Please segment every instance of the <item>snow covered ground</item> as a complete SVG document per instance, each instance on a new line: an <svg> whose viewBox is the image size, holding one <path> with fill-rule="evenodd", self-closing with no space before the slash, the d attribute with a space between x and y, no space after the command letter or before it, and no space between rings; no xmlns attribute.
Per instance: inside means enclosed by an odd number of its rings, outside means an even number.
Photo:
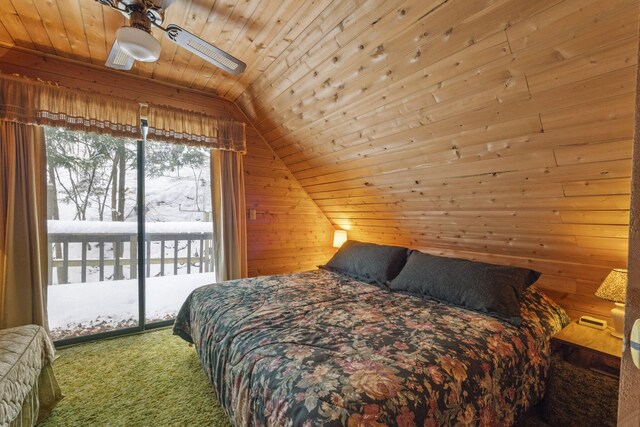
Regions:
<svg viewBox="0 0 640 427"><path fill-rule="evenodd" d="M54 339L64 338L137 325L138 313L138 280L122 280L117 281L82 283L48 286L48 297L49 325ZM215 282L214 273L201 273L196 274L146 278L146 321L155 321L173 318L190 292L198 287Z"/></svg>

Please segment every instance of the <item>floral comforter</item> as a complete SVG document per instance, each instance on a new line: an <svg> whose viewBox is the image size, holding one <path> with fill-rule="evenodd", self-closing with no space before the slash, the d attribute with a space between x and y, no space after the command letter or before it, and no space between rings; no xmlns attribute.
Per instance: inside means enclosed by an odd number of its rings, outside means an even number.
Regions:
<svg viewBox="0 0 640 427"><path fill-rule="evenodd" d="M472 311L396 293L331 272L319 270L294 274L260 277L208 285L195 290L186 300L176 319L174 332L195 345L205 371L223 406L235 426L366 426L511 425L543 395L550 358L550 337L569 321L565 312L535 287L526 290L522 310L523 322L520 328Z"/></svg>

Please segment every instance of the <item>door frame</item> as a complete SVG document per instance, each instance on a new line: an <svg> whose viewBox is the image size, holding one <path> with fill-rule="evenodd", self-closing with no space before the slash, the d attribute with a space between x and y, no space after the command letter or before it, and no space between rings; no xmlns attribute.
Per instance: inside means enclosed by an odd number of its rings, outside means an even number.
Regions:
<svg viewBox="0 0 640 427"><path fill-rule="evenodd" d="M628 266L625 319L624 330L624 342L621 366L618 406L618 426L640 426L640 369L636 368L632 360L630 351L629 340L631 329L636 319L640 318L640 78L637 71L636 84L636 97L634 134L633 141L632 168L630 207L629 232ZM637 55L640 59L640 45Z"/></svg>

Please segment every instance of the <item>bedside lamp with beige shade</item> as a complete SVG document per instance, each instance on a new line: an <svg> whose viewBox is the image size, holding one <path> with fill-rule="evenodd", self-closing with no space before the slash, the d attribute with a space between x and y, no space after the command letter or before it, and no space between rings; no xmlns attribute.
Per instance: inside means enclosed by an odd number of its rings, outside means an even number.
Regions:
<svg viewBox="0 0 640 427"><path fill-rule="evenodd" d="M343 230L335 230L334 233L333 247L339 248L340 247L347 241L347 231Z"/></svg>
<svg viewBox="0 0 640 427"><path fill-rule="evenodd" d="M595 293L596 297L615 302L615 306L611 311L615 331L610 332L615 338L623 339L623 328L624 324L625 308L627 277L627 270L619 269L613 269L607 276Z"/></svg>

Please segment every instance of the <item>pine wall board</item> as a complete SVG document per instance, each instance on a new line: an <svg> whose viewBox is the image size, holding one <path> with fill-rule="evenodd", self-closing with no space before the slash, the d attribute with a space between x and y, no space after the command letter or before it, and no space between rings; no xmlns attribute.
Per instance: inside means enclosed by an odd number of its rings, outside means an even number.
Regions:
<svg viewBox="0 0 640 427"><path fill-rule="evenodd" d="M309 197L276 154L252 126L247 126L247 153L244 158L247 209L256 209L256 220L247 219L248 245L248 267L250 276L285 273L311 269L326 262L335 250L331 247L333 236L333 227L314 202ZM65 87L82 89L109 96L113 95L161 105L169 105L225 118L231 118L246 122L244 115L232 102L211 95L93 66L88 66L64 59L41 55L18 49L0 48L0 73L15 74L57 83Z"/></svg>
<svg viewBox="0 0 640 427"><path fill-rule="evenodd" d="M280 55L235 101L334 225L349 230L349 238L412 247L431 253L534 268L544 273L539 284L574 317L585 314L608 318L611 304L592 295L610 269L626 266L639 4L637 0L550 0L415 1L375 2L376 8L363 13L364 6L322 20L327 27L321 34L311 27L304 31L291 49Z"/></svg>

